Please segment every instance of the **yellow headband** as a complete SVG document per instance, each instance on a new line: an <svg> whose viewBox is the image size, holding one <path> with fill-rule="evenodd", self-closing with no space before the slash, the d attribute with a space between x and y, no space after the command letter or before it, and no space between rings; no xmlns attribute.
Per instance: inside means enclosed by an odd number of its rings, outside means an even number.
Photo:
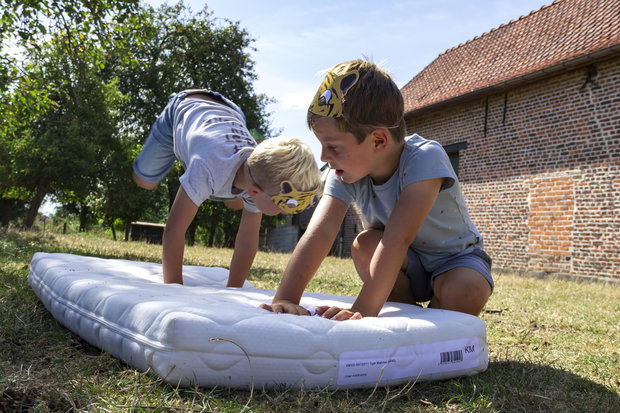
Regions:
<svg viewBox="0 0 620 413"><path fill-rule="evenodd" d="M292 214L296 214L307 208L317 192L317 190L304 192L300 192L295 189L290 181L283 181L281 184L281 190L280 194L270 197L276 206L286 213Z"/></svg>
<svg viewBox="0 0 620 413"><path fill-rule="evenodd" d="M329 117L338 117L343 116L343 110L344 98L348 90L356 83L359 78L359 72L356 70L348 70L341 74L337 75L330 71L327 74L315 96L308 110L312 113L320 116Z"/></svg>

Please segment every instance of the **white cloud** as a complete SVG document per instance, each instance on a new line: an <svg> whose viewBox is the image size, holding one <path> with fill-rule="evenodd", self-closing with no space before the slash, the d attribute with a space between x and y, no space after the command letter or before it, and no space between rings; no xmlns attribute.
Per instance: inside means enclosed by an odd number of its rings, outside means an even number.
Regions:
<svg viewBox="0 0 620 413"><path fill-rule="evenodd" d="M289 110L307 110L308 107L311 101L314 96L315 92L290 92L292 93L287 93L279 97L277 106L282 109Z"/></svg>

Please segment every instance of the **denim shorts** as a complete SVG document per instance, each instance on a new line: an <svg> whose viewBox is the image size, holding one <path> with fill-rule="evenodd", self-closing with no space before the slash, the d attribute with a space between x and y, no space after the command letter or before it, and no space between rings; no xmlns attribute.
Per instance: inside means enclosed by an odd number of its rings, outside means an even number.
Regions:
<svg viewBox="0 0 620 413"><path fill-rule="evenodd" d="M464 267L476 270L488 281L493 291L494 283L491 274L491 258L481 249L475 248L469 253L450 259L431 272L426 271L422 264L419 256L412 248L408 248L408 266L405 274L409 279L410 283L410 287L416 302L423 302L428 301L434 296L433 285L436 277L452 269L459 267Z"/></svg>
<svg viewBox="0 0 620 413"><path fill-rule="evenodd" d="M176 159L174 151L174 138L173 129L176 110L182 100L189 95L194 94L204 94L216 100L220 101L240 114L245 122L245 116L239 107L219 93L200 89L188 90L172 95L168 103L156 120L153 125L145 143L140 153L135 159L133 163L133 169L137 176L149 182L160 182L168 173L171 169Z"/></svg>

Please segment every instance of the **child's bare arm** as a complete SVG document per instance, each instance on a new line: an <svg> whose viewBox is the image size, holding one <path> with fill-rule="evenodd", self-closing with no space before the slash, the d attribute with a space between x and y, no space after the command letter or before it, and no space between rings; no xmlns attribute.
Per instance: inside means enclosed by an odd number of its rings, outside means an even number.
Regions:
<svg viewBox="0 0 620 413"><path fill-rule="evenodd" d="M350 310L339 310L335 308L323 311L323 316L338 320L343 320L351 318L359 318L356 313L366 316L377 316L385 303L394 285L409 247L434 204L442 183L443 179L433 179L418 182L408 185L403 191L389 219L380 242L372 258L370 266L370 278L366 280L355 302Z"/></svg>
<svg viewBox="0 0 620 413"><path fill-rule="evenodd" d="M163 270L164 283L183 283L182 272L183 257L185 238L185 233L197 212L198 208L190 199L181 185L178 191L167 220L163 238L162 266Z"/></svg>
<svg viewBox="0 0 620 413"><path fill-rule="evenodd" d="M306 310L298 305L305 288L315 274L321 263L328 253L339 230L340 226L348 208L346 204L338 199L325 195L321 200L314 213L306 231L296 247L286 268L280 285L275 295L271 305L263 304L261 307L277 313L308 314Z"/></svg>
<svg viewBox="0 0 620 413"><path fill-rule="evenodd" d="M258 248L260 227L262 214L250 212L243 209L241 220L236 237L234 251L230 266L230 270L227 287L242 287L248 275Z"/></svg>

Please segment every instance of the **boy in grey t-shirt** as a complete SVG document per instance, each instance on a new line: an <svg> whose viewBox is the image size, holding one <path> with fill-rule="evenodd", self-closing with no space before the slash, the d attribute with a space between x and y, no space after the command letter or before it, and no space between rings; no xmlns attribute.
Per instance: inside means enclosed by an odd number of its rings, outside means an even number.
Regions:
<svg viewBox="0 0 620 413"><path fill-rule="evenodd" d="M438 275L458 266L459 261L454 259L472 253L486 259L483 249L482 238L469 216L462 191L447 155L441 145L433 141L426 140L417 135L406 138L397 169L387 182L380 185L375 185L369 175L351 184L342 183L334 171L330 171L323 194L340 199L348 205L355 201L363 213L364 229L384 231L391 214L405 187L412 183L437 178L444 179L434 204L416 235L408 250L408 260L410 264L405 273L411 285L410 290L416 303L428 301L433 297L431 285L426 278L417 276L421 272ZM481 272L485 272L484 264L480 263L482 267ZM475 264L479 261L475 259L471 262Z"/></svg>
<svg viewBox="0 0 620 413"><path fill-rule="evenodd" d="M317 315L336 320L357 319L368 316L377 316L386 300L410 303L429 301L431 307L453 310L478 315L492 293L491 260L483 250L482 238L469 217L463 195L446 153L439 144L414 135L405 140L404 104L400 91L389 76L373 63L357 60L336 65L327 74L308 110L308 124L322 145L321 160L329 164L330 170L323 196L305 233L294 251L272 303L261 307L272 311L304 315L309 312L298 304L303 291L329 251L350 203L355 201L363 213L365 229L356 238L352 246L352 255L355 267L364 284L353 306L348 309L326 306L317 308Z"/></svg>

